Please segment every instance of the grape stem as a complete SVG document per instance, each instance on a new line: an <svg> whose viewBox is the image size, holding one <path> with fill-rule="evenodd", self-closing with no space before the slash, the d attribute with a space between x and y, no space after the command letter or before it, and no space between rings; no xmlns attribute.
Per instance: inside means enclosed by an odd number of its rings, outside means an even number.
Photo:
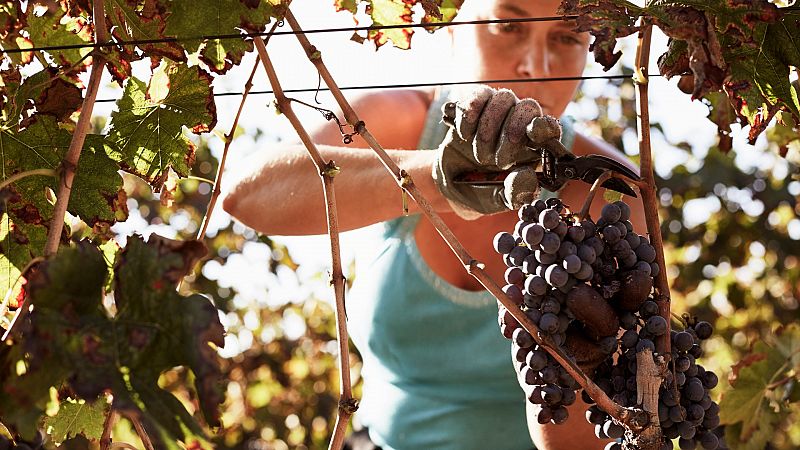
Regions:
<svg viewBox="0 0 800 450"><path fill-rule="evenodd" d="M116 410L110 407L108 413L104 422L103 431L99 442L100 446L100 450L110 450L112 443L112 430L117 420L118 416Z"/></svg>
<svg viewBox="0 0 800 450"><path fill-rule="evenodd" d="M640 162L640 169L643 185L639 189L643 205L648 232L651 242L656 252L656 261L661 269L655 281L655 299L659 307L659 313L666 321L667 331L656 340L656 350L659 356L654 361L654 355L647 351L637 355L637 388L648 388L639 394L639 401L650 415L650 424L635 438L637 446L645 450L661 448L662 434L658 412L658 402L659 388L663 382L666 371L666 362L670 355L671 327L670 320L670 295L665 262L656 194L657 190L655 182L651 149L648 86L648 69L652 29L652 24L640 18L636 58L636 68L637 128L639 140Z"/></svg>
<svg viewBox="0 0 800 450"><path fill-rule="evenodd" d="M274 92L279 110L291 123L307 150L309 155L317 169L323 185L327 216L332 259L331 280L334 290L336 302L335 316L337 327L337 341L339 348L340 398L337 419L329 448L338 449L342 447L346 430L351 416L356 411L358 404L352 393L349 360L349 341L346 323L345 298L345 278L342 270L338 220L334 184L334 178L339 171L333 161L325 161L308 133L303 126L293 110L292 101L286 97L268 53L264 40L256 38L254 42L260 59L267 73L268 78ZM287 17L292 15L287 8Z"/></svg>
<svg viewBox="0 0 800 450"><path fill-rule="evenodd" d="M126 411L128 412L121 412L121 414L131 422L133 426L136 433L142 442L143 446L145 450L154 450L154 447L150 438L140 421L139 418L138 412Z"/></svg>
<svg viewBox="0 0 800 450"><path fill-rule="evenodd" d="M610 178L612 177L613 173L611 170L605 170L595 181L591 187L587 197L584 202L579 214L579 220L583 221L587 218L592 203L597 192L602 184Z"/></svg>
<svg viewBox="0 0 800 450"><path fill-rule="evenodd" d="M26 177L31 176L37 175L48 176L53 177L57 175L56 171L52 169L36 169L32 170L21 172L10 176L1 182L0 183L0 190L4 189L5 187Z"/></svg>
<svg viewBox="0 0 800 450"><path fill-rule="evenodd" d="M320 53L308 40L292 13L287 11L286 19L311 62L316 68L337 102L347 121L370 146L386 169L391 173L399 187L412 198L458 258L467 272L479 281L515 318L533 337L587 392L599 406L618 421L625 424L634 431L641 430L648 422L646 413L639 409L626 408L616 403L591 380L565 352L542 333L539 329L510 298L505 295L497 284L483 270L483 264L471 257L417 187L409 174L395 163L371 134L364 123L358 116L344 96L323 62ZM339 448L332 444L330 448Z"/></svg>

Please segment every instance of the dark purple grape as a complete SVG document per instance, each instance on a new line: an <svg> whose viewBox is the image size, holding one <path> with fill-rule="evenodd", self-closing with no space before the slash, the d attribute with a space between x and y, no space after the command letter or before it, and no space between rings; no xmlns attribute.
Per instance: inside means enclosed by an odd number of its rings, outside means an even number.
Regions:
<svg viewBox="0 0 800 450"><path fill-rule="evenodd" d="M717 385L719 380L717 375L713 372L709 370L710 371L706 371L703 377L703 384L705 388L709 390L714 389Z"/></svg>
<svg viewBox="0 0 800 450"><path fill-rule="evenodd" d="M660 268L658 264L654 262L650 264L651 268L651 272L650 273L652 277L656 277L658 276L660 272Z"/></svg>
<svg viewBox="0 0 800 450"><path fill-rule="evenodd" d="M633 251L630 251L627 255L622 258L621 261L622 261L621 266L628 269L631 269L635 267L638 261L637 257ZM624 241L619 241L622 242Z"/></svg>
<svg viewBox="0 0 800 450"><path fill-rule="evenodd" d="M719 444L719 440L717 436L712 433L705 433L701 435L699 441L701 446L706 450L714 450L718 448Z"/></svg>
<svg viewBox="0 0 800 450"><path fill-rule="evenodd" d="M540 299L537 304L535 300L532 303L532 307L525 312L526 316L533 322L538 324L538 323L541 318L542 313L538 310L538 306L540 305L542 297L531 296L536 299Z"/></svg>
<svg viewBox="0 0 800 450"><path fill-rule="evenodd" d="M533 222L519 220L521 221L516 222L513 232L514 237L521 237L522 235L522 230L528 225L532 223Z"/></svg>
<svg viewBox="0 0 800 450"><path fill-rule="evenodd" d="M607 443L603 450L622 450L623 448L621 444L617 442L610 442L608 443Z"/></svg>
<svg viewBox="0 0 800 450"><path fill-rule="evenodd" d="M650 263L654 262L656 257L656 253L654 247L648 243L642 243L637 247L635 251L638 258L643 261Z"/></svg>
<svg viewBox="0 0 800 450"><path fill-rule="evenodd" d="M575 390L570 388L565 388L567 389L562 389L562 397L561 404L565 406L569 406L575 403L577 399L577 395Z"/></svg>
<svg viewBox="0 0 800 450"><path fill-rule="evenodd" d="M557 210L549 208L542 211L539 216L539 222L542 226L548 230L554 229L560 222L560 216Z"/></svg>
<svg viewBox="0 0 800 450"><path fill-rule="evenodd" d="M558 300L552 297L546 297L542 302L540 306L540 310L543 314L547 313L558 314L561 309L561 305Z"/></svg>
<svg viewBox="0 0 800 450"><path fill-rule="evenodd" d="M676 425L681 438L686 439L691 439L695 436L696 428L691 422L683 421Z"/></svg>
<svg viewBox="0 0 800 450"><path fill-rule="evenodd" d="M569 255L575 255L577 252L577 246L573 243L569 241L565 241L561 243L561 244L557 254L559 258L564 258Z"/></svg>
<svg viewBox="0 0 800 450"><path fill-rule="evenodd" d="M678 387L682 386L685 384L686 378L685 372L675 372L677 373L673 376L675 377L675 382Z"/></svg>
<svg viewBox="0 0 800 450"><path fill-rule="evenodd" d="M631 330L635 328L639 319L632 313L627 311L623 311L619 316L620 323L620 327L626 330Z"/></svg>
<svg viewBox="0 0 800 450"><path fill-rule="evenodd" d="M523 301L523 294L521 289L517 285L511 284L507 284L502 289L503 291L510 300L516 304L521 304Z"/></svg>
<svg viewBox="0 0 800 450"><path fill-rule="evenodd" d="M608 439L608 436L604 433L602 424L599 424L595 425L595 436L599 439Z"/></svg>
<svg viewBox="0 0 800 450"><path fill-rule="evenodd" d="M624 239L627 241L631 248L635 250L641 243L641 240L637 234L633 233L630 233L626 234Z"/></svg>
<svg viewBox="0 0 800 450"><path fill-rule="evenodd" d="M525 361L530 350L529 348L525 348L519 347L515 345L512 345L512 349L514 349L514 358L516 361L521 363ZM513 334L512 337L513 339Z"/></svg>
<svg viewBox="0 0 800 450"><path fill-rule="evenodd" d="M618 348L618 344L617 340L615 336L607 336L609 337L602 338L599 342L599 347L601 351L607 354L611 354L615 352Z"/></svg>
<svg viewBox="0 0 800 450"><path fill-rule="evenodd" d="M522 380L528 385L538 385L542 382L537 371L533 370L530 366L525 365L520 372Z"/></svg>
<svg viewBox="0 0 800 450"><path fill-rule="evenodd" d="M521 285L525 280L525 273L518 267L508 267L505 272L504 275L506 282L510 284Z"/></svg>
<svg viewBox="0 0 800 450"><path fill-rule="evenodd" d="M660 336L666 333L668 324L666 320L662 317L657 315L652 315L647 321L645 325L646 330L651 333L655 336Z"/></svg>
<svg viewBox="0 0 800 450"><path fill-rule="evenodd" d="M546 424L551 421L553 416L552 411L549 407L543 406L539 411L537 415L537 419L538 423L542 424Z"/></svg>
<svg viewBox="0 0 800 450"><path fill-rule="evenodd" d="M575 278L583 281L592 279L594 275L594 271L592 267L584 261L581 263L581 267L579 271L574 274Z"/></svg>
<svg viewBox="0 0 800 450"><path fill-rule="evenodd" d="M679 448L682 450L695 450L696 448L696 442L692 439L687 439L679 438L678 445L679 443Z"/></svg>
<svg viewBox="0 0 800 450"><path fill-rule="evenodd" d="M569 255L565 257L562 263L562 266L568 274L574 274L580 271L582 263L581 259L577 255Z"/></svg>
<svg viewBox="0 0 800 450"><path fill-rule="evenodd" d="M549 265L555 263L557 260L557 256L554 254L547 253L541 249L536 249L534 253L536 259L540 264L545 265Z"/></svg>
<svg viewBox="0 0 800 450"><path fill-rule="evenodd" d="M538 386L533 389L532 389L530 395L529 393L528 399L531 403L536 404L543 404L544 402L543 398L542 397L542 386Z"/></svg>
<svg viewBox="0 0 800 450"><path fill-rule="evenodd" d="M595 405L588 407L586 414L586 419L589 423L597 425L605 422L607 414Z"/></svg>
<svg viewBox="0 0 800 450"><path fill-rule="evenodd" d="M674 362L675 370L679 372L686 372L693 363L689 356L684 355L676 358Z"/></svg>
<svg viewBox="0 0 800 450"><path fill-rule="evenodd" d="M563 240L566 236L568 231L568 226L565 222L561 221L552 231L554 233L559 236L559 238Z"/></svg>
<svg viewBox="0 0 800 450"><path fill-rule="evenodd" d="M545 200L545 203L548 208L552 208L557 210L559 212L564 209L563 201L560 199L556 197L552 197Z"/></svg>
<svg viewBox="0 0 800 450"><path fill-rule="evenodd" d="M562 390L557 386L553 384L548 384L543 388L542 397L548 405L556 405L561 401L562 397Z"/></svg>
<svg viewBox="0 0 800 450"><path fill-rule="evenodd" d="M684 387L683 391L687 398L692 401L697 402L701 400L705 394L705 390L702 383L698 378L692 378L687 380Z"/></svg>
<svg viewBox="0 0 800 450"><path fill-rule="evenodd" d="M709 338L713 334L713 329L712 325L708 322L704 321L699 321L694 327L695 332L696 332L699 339L704 340Z"/></svg>
<svg viewBox="0 0 800 450"><path fill-rule="evenodd" d="M620 220L622 213L620 207L614 204L607 204L602 207L601 213L601 219L610 224L614 223Z"/></svg>
<svg viewBox="0 0 800 450"><path fill-rule="evenodd" d="M631 253L632 255L632 250L630 244L625 240L620 240L611 246L612 255L618 258L627 258Z"/></svg>
<svg viewBox="0 0 800 450"><path fill-rule="evenodd" d="M675 423L679 423L685 420L686 416L686 411L684 407L680 405L670 407L669 416L670 420Z"/></svg>
<svg viewBox="0 0 800 450"><path fill-rule="evenodd" d="M545 280L551 285L555 287L559 287L564 286L567 282L569 278L569 274L561 267L557 265L552 265L545 271Z"/></svg>
<svg viewBox="0 0 800 450"><path fill-rule="evenodd" d="M702 420L705 414L704 409L698 403L693 403L687 407L687 420L692 421Z"/></svg>
<svg viewBox="0 0 800 450"><path fill-rule="evenodd" d="M720 419L718 415L712 415L706 414L701 424L707 429L713 429L717 428L720 424Z"/></svg>
<svg viewBox="0 0 800 450"><path fill-rule="evenodd" d="M529 274L534 274L537 266L538 267L539 263L534 253L527 256L523 262L521 268L524 273Z"/></svg>
<svg viewBox="0 0 800 450"><path fill-rule="evenodd" d="M672 441L668 439L666 439L662 441L661 446L659 450L673 450L674 448Z"/></svg>
<svg viewBox="0 0 800 450"><path fill-rule="evenodd" d="M507 232L500 232L495 235L493 242L493 247L495 251L501 254L507 254L511 252L516 246L516 240L513 235Z"/></svg>
<svg viewBox="0 0 800 450"><path fill-rule="evenodd" d="M621 239L622 235L618 228L612 225L607 225L603 230L603 239L609 244L614 244Z"/></svg>
<svg viewBox="0 0 800 450"><path fill-rule="evenodd" d="M525 244L532 248L540 243L545 233L545 229L540 224L532 223L523 228L521 232L521 236Z"/></svg>
<svg viewBox="0 0 800 450"><path fill-rule="evenodd" d="M534 221L538 219L538 212L533 204L527 204L518 209L518 216L520 220L529 221Z"/></svg>
<svg viewBox="0 0 800 450"><path fill-rule="evenodd" d="M558 331L559 325L559 321L558 317L554 314L550 313L544 313L542 317L539 322L539 326L542 331L546 333L552 334Z"/></svg>
<svg viewBox="0 0 800 450"><path fill-rule="evenodd" d="M583 227L577 226L569 226L567 233L567 238L571 240L571 241L575 243L579 243L584 240L586 235L586 231Z"/></svg>
<svg viewBox="0 0 800 450"><path fill-rule="evenodd" d="M540 212L544 210L548 207L544 199L538 199L531 203L533 205L536 210Z"/></svg>
<svg viewBox="0 0 800 450"><path fill-rule="evenodd" d="M561 240L557 234L551 232L547 232L543 237L539 245L544 252L552 254L556 254L561 244Z"/></svg>
<svg viewBox="0 0 800 450"><path fill-rule="evenodd" d="M532 336L528 332L522 328L519 328L513 331L512 337L512 341L518 346L522 348L529 348L534 345L534 340Z"/></svg>
<svg viewBox="0 0 800 450"><path fill-rule="evenodd" d="M643 318L648 319L653 316L659 314L659 308L657 303L651 300L647 300L640 306L639 310L640 314Z"/></svg>
<svg viewBox="0 0 800 450"><path fill-rule="evenodd" d="M688 352L690 354L697 359L701 357L703 353L702 347L698 344L694 344L690 349Z"/></svg>
<svg viewBox="0 0 800 450"><path fill-rule="evenodd" d="M694 344L694 337L690 333L683 331L676 333L672 339L673 345L675 349L681 352L685 352L689 350Z"/></svg>
<svg viewBox="0 0 800 450"><path fill-rule="evenodd" d="M613 203L613 205L616 205L620 210L620 221L626 221L630 220L631 214L631 210L629 206L624 202L620 200Z"/></svg>
<svg viewBox="0 0 800 450"><path fill-rule="evenodd" d="M634 329L629 329L623 333L621 339L621 343L624 348L633 348L638 344L639 338L637 331Z"/></svg>
<svg viewBox="0 0 800 450"><path fill-rule="evenodd" d="M546 280L540 276L534 275L527 278L524 285L525 289L529 294L541 296L546 294L548 288Z"/></svg>
<svg viewBox="0 0 800 450"><path fill-rule="evenodd" d="M539 349L535 349L528 354L526 360L526 364L536 371L540 371L546 367L548 362L547 353L543 350Z"/></svg>
<svg viewBox="0 0 800 450"><path fill-rule="evenodd" d="M610 420L603 425L603 431L608 437L612 439L616 439L621 438L624 434L625 429L621 426Z"/></svg>
<svg viewBox="0 0 800 450"><path fill-rule="evenodd" d="M545 383L552 384L556 383L558 379L558 373L559 375L558 369L554 366L548 366L540 371L540 375L542 379Z"/></svg>
<svg viewBox="0 0 800 450"><path fill-rule="evenodd" d="M589 264L593 264L596 260L596 253L593 247L589 245L584 244L584 245L579 246L577 250L577 254L579 258Z"/></svg>
<svg viewBox="0 0 800 450"><path fill-rule="evenodd" d="M618 222L611 225L617 228L620 232L620 239L624 239L628 232L628 228L627 227L624 223Z"/></svg>
<svg viewBox="0 0 800 450"><path fill-rule="evenodd" d="M552 417L551 421L555 424L563 424L567 420L569 416L568 411L564 406L560 406L553 409L552 413Z"/></svg>

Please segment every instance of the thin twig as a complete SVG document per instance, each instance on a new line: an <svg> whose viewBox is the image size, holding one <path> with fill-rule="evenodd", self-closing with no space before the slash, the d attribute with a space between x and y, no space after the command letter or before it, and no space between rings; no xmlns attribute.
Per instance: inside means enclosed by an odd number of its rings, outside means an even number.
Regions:
<svg viewBox="0 0 800 450"><path fill-rule="evenodd" d="M118 417L116 410L112 407L110 407L108 413L104 422L103 431L100 440L100 450L109 450L112 445L112 439L111 434Z"/></svg>
<svg viewBox="0 0 800 450"><path fill-rule="evenodd" d="M593 184L588 194L580 211L579 218L582 222L588 216L590 208L592 204L596 194L602 184L610 178L612 177L613 173L611 170L605 170L598 178Z"/></svg>
<svg viewBox="0 0 800 450"><path fill-rule="evenodd" d="M154 448L150 438L148 434L142 425L137 413L133 412L121 412L122 415L131 422L145 449L146 450L154 450Z"/></svg>
<svg viewBox="0 0 800 450"><path fill-rule="evenodd" d="M411 196L461 262L467 272L475 278L502 304L508 309L515 318L534 338L544 349L549 352L587 392L597 404L618 421L627 424L634 432L647 425L646 415L638 414L641 410L625 408L611 400L566 354L563 350L549 339L543 339L537 326L502 291L499 287L483 270L483 264L471 257L413 182L412 178L393 161L371 134L344 97L323 62L320 54L303 33L292 13L288 11L285 18L294 31L308 58L317 69L336 100L346 119L370 146L385 167L393 176L399 186Z"/></svg>
<svg viewBox="0 0 800 450"><path fill-rule="evenodd" d="M56 171L52 169L46 169L37 169L21 172L13 175L0 182L0 190L4 189L7 186L26 177L31 176L39 175L44 176L48 176L52 177L56 176Z"/></svg>
<svg viewBox="0 0 800 450"><path fill-rule="evenodd" d="M343 275L340 252L339 230L335 194L333 183L335 175L340 171L333 161L325 162L313 141L293 111L292 103L283 93L281 85L266 49L265 42L256 38L255 44L271 85L275 93L276 101L281 112L291 123L307 150L317 169L323 185L325 199L332 260L331 283L334 288L336 302L335 317L337 325L337 341L339 348L340 386L340 398L336 424L329 448L338 450L342 447L347 426L350 418L357 408L357 402L352 396L349 360L349 340L346 325L345 300L345 279Z"/></svg>
<svg viewBox="0 0 800 450"><path fill-rule="evenodd" d="M658 353L668 358L671 350L670 299L670 293L665 262L658 207L657 188L655 181L651 147L648 96L648 90L647 67L649 60L652 24L645 24L640 33L636 59L637 85L637 127L639 135L640 167L642 180L645 184L640 189L647 227L651 242L656 251L656 261L660 269L655 281L656 301L659 306L660 315L667 321L667 332L660 336L656 343L656 348Z"/></svg>
<svg viewBox="0 0 800 450"><path fill-rule="evenodd" d="M249 77L246 82L239 107L229 132L225 137L225 143L215 179L211 184L213 185L213 191L197 237L197 241L205 239L208 226L214 209L221 191L220 187L229 149L238 125L239 120L249 93L252 87L255 74L260 63L258 54L255 61ZM265 39L267 43L278 26L281 20L275 20Z"/></svg>

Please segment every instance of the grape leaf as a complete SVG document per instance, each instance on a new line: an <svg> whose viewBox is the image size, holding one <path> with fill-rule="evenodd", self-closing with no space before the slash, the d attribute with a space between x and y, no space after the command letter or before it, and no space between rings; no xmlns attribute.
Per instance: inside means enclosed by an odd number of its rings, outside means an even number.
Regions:
<svg viewBox="0 0 800 450"><path fill-rule="evenodd" d="M212 77L200 68L165 63L155 71L147 87L143 81L133 78L127 79L123 95L117 102L117 110L111 114L111 126L107 140L115 150L115 157L124 169L145 179L158 190L169 168L184 178L188 175L195 156L195 146L183 133L183 126L191 127L194 133L209 131L216 124L216 111L211 84Z"/></svg>
<svg viewBox="0 0 800 450"><path fill-rule="evenodd" d="M33 10L32 14L27 14L27 25L25 29L29 32L29 39L34 47L79 45L94 41L91 30L86 20L80 17L75 18L66 16L66 12L54 5L37 14L37 9L29 5L29 10ZM47 50L57 64L64 66L72 66L78 64L92 49L88 47L57 50ZM81 65L85 67L85 63Z"/></svg>
<svg viewBox="0 0 800 450"><path fill-rule="evenodd" d="M36 113L53 116L61 122L67 121L72 113L78 110L82 104L82 90L75 84L79 82L78 78L60 74L56 68L48 67L41 71L22 79L18 71L12 70L3 73L3 89L0 102L2 106L2 124L7 127L28 126L32 119L34 108Z"/></svg>
<svg viewBox="0 0 800 450"><path fill-rule="evenodd" d="M44 424L47 431L57 445L70 438L80 434L91 440L99 440L102 435L104 421L108 406L103 400L98 400L92 403L68 399L61 402L58 413L54 416L45 418Z"/></svg>
<svg viewBox="0 0 800 450"><path fill-rule="evenodd" d="M22 47L31 48L30 40L23 36L20 32L26 25L24 9L19 1L13 0L11 1L0 1L0 46L4 50L11 50L18 49ZM29 63L32 59L32 54L29 52L13 53L9 54L4 52L3 59L8 60L15 65L23 65Z"/></svg>
<svg viewBox="0 0 800 450"><path fill-rule="evenodd" d="M757 417L756 426L750 433L743 433L743 423L739 422L725 426L725 441L731 450L763 450L767 447L767 443L774 438L776 429L780 421L780 416L771 409L766 409Z"/></svg>
<svg viewBox="0 0 800 450"><path fill-rule="evenodd" d="M463 0L419 0L425 12L425 15L422 20L423 23L429 23L448 22L454 19L463 3Z"/></svg>
<svg viewBox="0 0 800 450"><path fill-rule="evenodd" d="M218 407L223 397L216 383L220 373L216 353L211 345L223 346L223 330L217 311L208 299L199 295L184 297L175 292L177 283L205 253L205 246L199 241L175 241L153 235L147 243L139 236L130 237L116 264L114 298L117 312L112 318L101 305L107 269L103 256L96 246L85 241L72 248L63 248L56 257L42 264L39 271L29 280L28 293L35 307L25 328L28 372L7 382L3 386L16 386L45 372L59 373L79 397L91 401L106 390L113 395L115 409L138 416L158 448L180 448L174 441L181 440L202 443L205 439L202 429L174 396L158 386L160 373L177 366L184 366L193 372L197 395L203 414L210 425L218 426ZM15 396L1 396L0 412L30 409L30 403L23 403ZM14 420L22 413L11 415Z"/></svg>
<svg viewBox="0 0 800 450"><path fill-rule="evenodd" d="M800 326L793 324L755 344L752 353L733 367L731 378L731 388L724 392L720 401L720 415L721 423L730 425L739 424L737 435L731 435L742 442L747 442L755 436L771 435L770 429L764 431L763 427L775 426L775 420L770 419L770 414L774 414L776 407L780 408L779 395L777 395L775 382L780 380L800 367Z"/></svg>
<svg viewBox="0 0 800 450"><path fill-rule="evenodd" d="M249 2L242 0L200 0L192 2L174 2L171 6L164 32L168 35L177 36L188 36L234 34L241 29L250 32L261 32L273 17L280 17L285 8L285 2L274 0L277 5L265 1ZM238 39L200 39L182 42L188 52L200 51L200 59L215 73L223 74L232 67L239 64L244 54L253 50L252 40Z"/></svg>
<svg viewBox="0 0 800 450"><path fill-rule="evenodd" d="M589 49L594 53L595 60L604 66L604 70L608 70L621 58L621 52L615 50L617 39L625 37L637 32L636 19L642 9L627 1L611 0L563 0L559 10L559 14L570 15L578 15L576 31L589 32L594 38Z"/></svg>
<svg viewBox="0 0 800 450"><path fill-rule="evenodd" d="M107 27L110 34L120 40L165 40L164 27L166 26L165 17L167 7L162 0L109 0L104 4L107 17ZM141 44L137 45L146 55L156 59L160 57L166 57L174 61L185 62L187 59L183 48L175 42L157 42L159 43ZM119 70L129 67L129 62L142 59L135 51L134 46L122 46L117 49L120 56Z"/></svg>

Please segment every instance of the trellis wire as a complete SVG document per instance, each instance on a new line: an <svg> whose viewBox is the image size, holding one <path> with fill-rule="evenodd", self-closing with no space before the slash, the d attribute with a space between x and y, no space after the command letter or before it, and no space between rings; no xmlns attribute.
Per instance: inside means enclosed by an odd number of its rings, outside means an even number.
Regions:
<svg viewBox="0 0 800 450"><path fill-rule="evenodd" d="M46 51L69 50L87 48L93 49L120 46L187 42L201 40L223 40L288 35L295 35L299 32L293 31L276 31L272 33L267 31L252 33L234 33L147 39L111 41L106 42L35 47L3 50L0 54L12 54L39 51ZM490 19L463 21L376 25L357 27L342 27L313 29L300 32L303 34L316 34L342 32L372 31L390 29L425 28L436 28L448 26L501 24L512 23L523 23L573 20L579 17L575 15L563 16L529 17L520 18Z"/></svg>

